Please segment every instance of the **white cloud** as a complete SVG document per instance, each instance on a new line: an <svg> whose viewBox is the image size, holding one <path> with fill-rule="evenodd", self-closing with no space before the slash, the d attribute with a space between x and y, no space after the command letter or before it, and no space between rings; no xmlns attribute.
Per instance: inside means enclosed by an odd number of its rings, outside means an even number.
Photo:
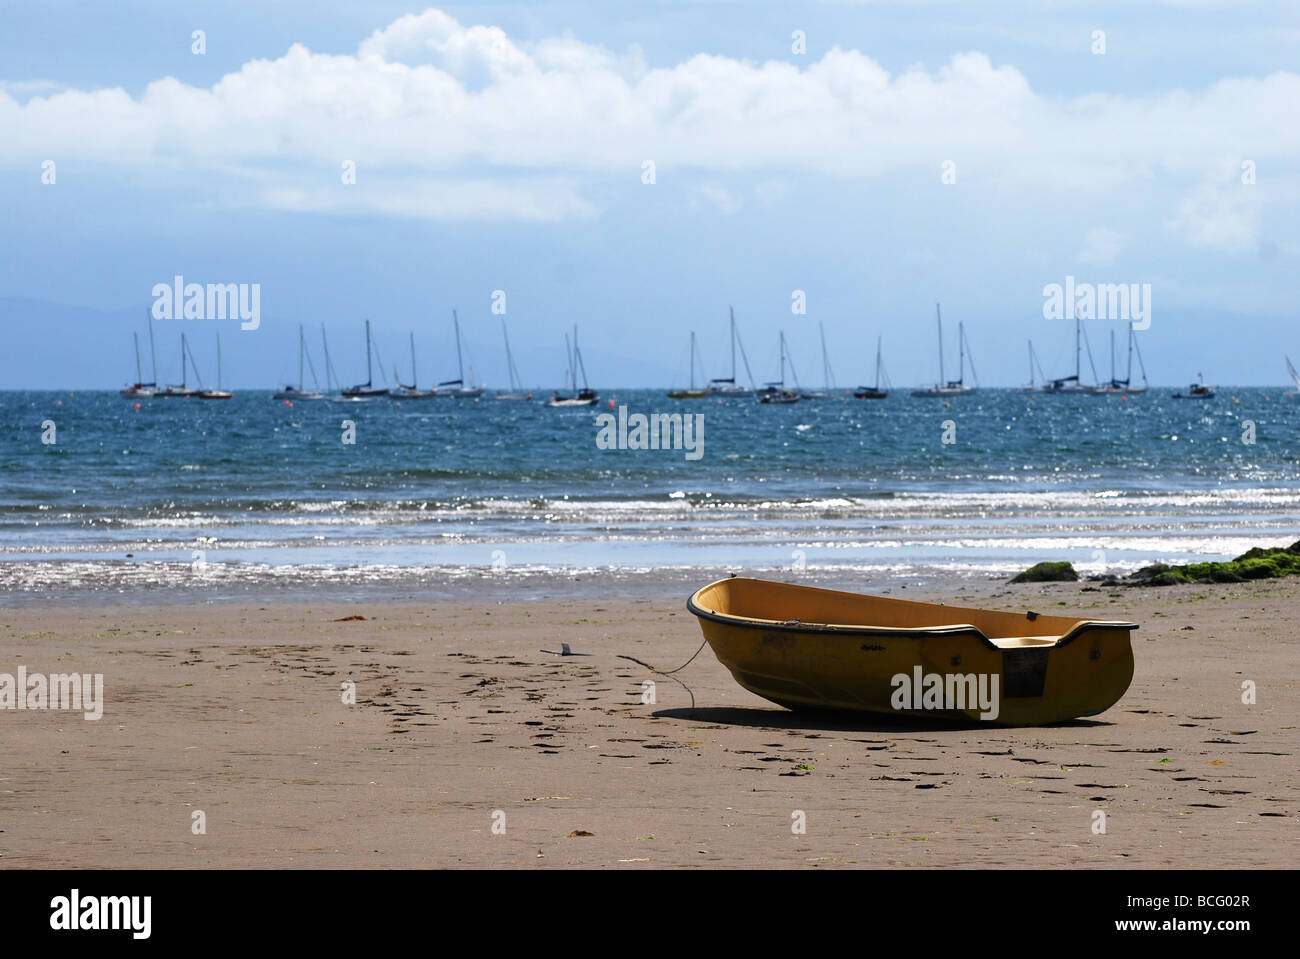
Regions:
<svg viewBox="0 0 1300 959"><path fill-rule="evenodd" d="M726 188L717 184L709 183L699 187L697 192L702 198L723 214L730 215L739 211L742 206L741 201L737 198Z"/></svg>
<svg viewBox="0 0 1300 959"><path fill-rule="evenodd" d="M20 101L0 87L0 168L71 155L104 164L167 165L214 175L202 181L221 201L272 181L259 195L276 207L462 218L479 210L531 219L595 215L593 176L619 176L638 186L642 160L654 159L661 185L684 173L734 203L738 188L717 181L731 171L756 171L785 180L793 173L853 178L914 177L937 182L939 163L952 158L960 171L957 189L1043 190L1067 198L1111 195L1118 186L1160 179L1189 190L1230 154L1270 162L1276 178L1295 177L1300 135L1293 104L1300 101L1300 74L1222 80L1203 90L1133 98L1102 93L1065 100L1037 94L1022 73L976 52L959 53L935 72L916 67L892 75L863 52L836 48L806 64L755 62L702 54L672 66L648 68L638 49L620 55L569 36L517 43L496 26L463 25L438 9L400 17L361 42L356 55L321 55L296 44L275 60L252 60L206 89L163 77L134 98L121 89L69 90ZM1177 218L1202 224L1186 231L1193 242L1232 243L1232 212L1193 205ZM373 191L337 185L339 163L350 158ZM451 199L448 183L460 183L465 201ZM405 188L416 190L410 204L396 202Z"/></svg>
<svg viewBox="0 0 1300 959"><path fill-rule="evenodd" d="M1181 201L1175 217L1165 225L1192 245L1232 254L1248 253L1258 248L1260 239L1261 215L1259 187L1205 183Z"/></svg>
<svg viewBox="0 0 1300 959"><path fill-rule="evenodd" d="M573 182L557 178L514 180L396 178L384 180L374 186L352 186L342 189L314 187L309 189L281 184L270 185L253 195L257 205L285 211L339 214L374 213L388 216L431 219L553 221L591 218L597 214L596 208L580 196Z"/></svg>
<svg viewBox="0 0 1300 959"><path fill-rule="evenodd" d="M1122 234L1098 226L1086 234L1084 247L1076 257L1080 262L1098 265L1110 265L1123 250L1126 241Z"/></svg>

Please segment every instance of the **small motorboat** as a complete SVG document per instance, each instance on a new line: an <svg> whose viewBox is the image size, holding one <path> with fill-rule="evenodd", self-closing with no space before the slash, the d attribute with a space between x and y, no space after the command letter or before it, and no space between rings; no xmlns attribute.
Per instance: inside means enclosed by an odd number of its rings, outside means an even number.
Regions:
<svg viewBox="0 0 1300 959"><path fill-rule="evenodd" d="M1186 393L1175 393L1172 398L1201 399L1213 398L1216 394L1215 389L1205 385L1204 380L1202 375L1198 373L1198 381L1190 385Z"/></svg>
<svg viewBox="0 0 1300 959"><path fill-rule="evenodd" d="M1113 706L1130 686L1134 665L1129 633L1139 627L1131 623L983 610L914 602L733 576L705 586L690 597L686 608L699 619L705 640L743 688L789 709L842 710L991 722L1001 725L1041 725L1095 715Z"/></svg>

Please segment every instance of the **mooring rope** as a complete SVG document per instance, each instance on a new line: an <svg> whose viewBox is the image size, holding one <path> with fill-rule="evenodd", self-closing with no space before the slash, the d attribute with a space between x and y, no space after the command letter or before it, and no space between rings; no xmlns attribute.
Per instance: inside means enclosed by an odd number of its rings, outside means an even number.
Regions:
<svg viewBox="0 0 1300 959"><path fill-rule="evenodd" d="M654 673L666 676L685 688L691 700L691 708L695 709L695 701L693 693L689 686L672 674L674 674L686 668L699 654L707 644L706 639L690 658L680 666L672 670L664 671L634 657L618 653L618 658L622 658L636 663L648 669Z"/></svg>

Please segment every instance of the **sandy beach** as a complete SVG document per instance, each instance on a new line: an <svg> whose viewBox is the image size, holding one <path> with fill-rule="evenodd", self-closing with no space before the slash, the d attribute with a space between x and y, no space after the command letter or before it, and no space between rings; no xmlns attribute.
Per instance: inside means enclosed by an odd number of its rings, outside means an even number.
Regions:
<svg viewBox="0 0 1300 959"><path fill-rule="evenodd" d="M810 718L781 709L742 690L706 649L678 676L690 690L619 655L671 670L698 650L702 634L676 589L653 598L420 604L411 602L25 606L0 613L5 652L0 671L103 673L105 706L98 722L64 711L0 711L0 867L336 867L660 868L665 867L1281 867L1296 862L1300 795L1296 774L1300 580L1159 589L1100 589L1087 583L1016 586L982 583L945 596L931 590L892 591L907 598L1133 620L1136 673L1126 697L1099 717L1054 727L1013 729L859 718ZM1257 683L1257 704L1242 704L1242 682ZM642 703L644 680L655 680L655 704ZM356 682L356 705L342 702L347 680ZM1106 812L1106 834L1092 831L1097 809ZM796 810L806 818L806 833L791 832ZM205 817L206 833L191 830L196 810ZM565 642L577 656L555 656Z"/></svg>

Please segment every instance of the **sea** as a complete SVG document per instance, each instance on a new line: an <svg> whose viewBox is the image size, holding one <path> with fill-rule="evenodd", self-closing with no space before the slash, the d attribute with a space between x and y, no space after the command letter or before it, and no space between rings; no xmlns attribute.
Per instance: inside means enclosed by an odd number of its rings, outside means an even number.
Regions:
<svg viewBox="0 0 1300 959"><path fill-rule="evenodd" d="M1210 400L1174 399L1172 387L1141 394L1096 396L1042 395L995 389L942 401L895 389L886 400L856 400L841 389L790 405L763 405L750 398L668 399L663 390L603 390L597 407L550 409L542 392L529 402L453 399L285 403L266 391L237 391L233 400L129 399L112 392L0 392L0 603L194 601L284 597L517 598L683 591L730 572L850 588L1003 579L1041 560L1070 560L1082 574L1123 573L1151 563L1230 558L1255 545L1286 545L1300 538L1300 399L1283 388L1224 388ZM700 428L698 449L633 449L600 440L601 415L619 413L681 414Z"/></svg>

